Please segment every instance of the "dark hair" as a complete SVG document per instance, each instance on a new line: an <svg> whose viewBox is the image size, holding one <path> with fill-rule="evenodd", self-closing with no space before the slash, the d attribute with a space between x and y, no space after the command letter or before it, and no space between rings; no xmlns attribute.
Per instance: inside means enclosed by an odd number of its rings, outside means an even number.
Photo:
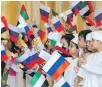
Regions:
<svg viewBox="0 0 102 87"><path fill-rule="evenodd" d="M81 36L83 37L86 42L86 36L87 34L93 32L90 30L82 30L81 32L80 30L78 37Z"/></svg>
<svg viewBox="0 0 102 87"><path fill-rule="evenodd" d="M77 44L73 42L72 42L78 50L79 48L78 44Z"/></svg>
<svg viewBox="0 0 102 87"><path fill-rule="evenodd" d="M32 25L33 28L38 28L37 25Z"/></svg>
<svg viewBox="0 0 102 87"><path fill-rule="evenodd" d="M72 34L66 34L62 36L61 39L64 38L67 42L69 47L70 42L74 37L74 35Z"/></svg>

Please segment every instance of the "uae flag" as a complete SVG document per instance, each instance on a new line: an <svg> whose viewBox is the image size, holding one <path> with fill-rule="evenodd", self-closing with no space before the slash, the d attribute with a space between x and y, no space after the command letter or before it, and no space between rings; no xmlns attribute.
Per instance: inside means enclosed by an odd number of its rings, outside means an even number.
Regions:
<svg viewBox="0 0 102 87"><path fill-rule="evenodd" d="M82 3L81 1L79 5L80 15L83 16L89 16L91 12L90 13L90 9L87 2L86 1L82 1Z"/></svg>
<svg viewBox="0 0 102 87"><path fill-rule="evenodd" d="M62 74L65 70L70 64L67 60L56 51L52 54L52 56L51 57L44 66L43 69L46 73L47 73L55 80L57 80Z"/></svg>
<svg viewBox="0 0 102 87"><path fill-rule="evenodd" d="M88 26L95 26L96 25L95 22L90 18L92 17L86 16L84 17L82 17L85 22Z"/></svg>
<svg viewBox="0 0 102 87"><path fill-rule="evenodd" d="M69 32L72 33L75 31L77 32L77 26L76 25L72 26L70 29L69 27Z"/></svg>
<svg viewBox="0 0 102 87"><path fill-rule="evenodd" d="M44 85L45 80L45 76L39 72L36 72L33 77L29 82L30 85L34 87L42 87L43 83Z"/></svg>
<svg viewBox="0 0 102 87"><path fill-rule="evenodd" d="M25 21L29 19L29 18L25 5L23 4L21 8L21 9L18 21L17 26L18 27L20 28L21 27L24 25L25 27L26 23Z"/></svg>
<svg viewBox="0 0 102 87"><path fill-rule="evenodd" d="M41 18L44 22L48 23L49 14L50 12L50 8L42 4L40 4L40 12Z"/></svg>
<svg viewBox="0 0 102 87"><path fill-rule="evenodd" d="M8 25L5 17L3 15L1 18L1 34L8 30Z"/></svg>

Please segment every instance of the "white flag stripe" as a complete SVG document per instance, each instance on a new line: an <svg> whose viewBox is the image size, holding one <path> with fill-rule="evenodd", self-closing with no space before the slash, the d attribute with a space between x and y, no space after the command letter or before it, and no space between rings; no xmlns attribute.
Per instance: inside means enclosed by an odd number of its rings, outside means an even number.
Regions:
<svg viewBox="0 0 102 87"><path fill-rule="evenodd" d="M27 24L24 19L21 15L19 15L19 19L18 19L20 24L23 24L23 26L27 26Z"/></svg>
<svg viewBox="0 0 102 87"><path fill-rule="evenodd" d="M70 7L71 9L81 1L70 1Z"/></svg>
<svg viewBox="0 0 102 87"><path fill-rule="evenodd" d="M42 50L39 55L39 57L40 57L47 61L51 58L51 55L45 51L43 50Z"/></svg>
<svg viewBox="0 0 102 87"><path fill-rule="evenodd" d="M49 13L50 12L50 8L40 3L40 9L41 9Z"/></svg>
<svg viewBox="0 0 102 87"><path fill-rule="evenodd" d="M62 43L58 42L57 41L56 46L62 47L64 45Z"/></svg>
<svg viewBox="0 0 102 87"><path fill-rule="evenodd" d="M1 47L1 51L5 50L4 46L2 44Z"/></svg>
<svg viewBox="0 0 102 87"><path fill-rule="evenodd" d="M22 62L28 58L30 56L26 53L23 54L23 55L18 58L17 59L18 62Z"/></svg>
<svg viewBox="0 0 102 87"><path fill-rule="evenodd" d="M45 80L45 78L42 74L36 83L33 87L41 87L43 84Z"/></svg>
<svg viewBox="0 0 102 87"><path fill-rule="evenodd" d="M80 10L80 14L83 16L89 9L88 4L87 6Z"/></svg>
<svg viewBox="0 0 102 87"><path fill-rule="evenodd" d="M102 7L100 8L99 9L95 11L95 17L101 13L102 13Z"/></svg>
<svg viewBox="0 0 102 87"><path fill-rule="evenodd" d="M65 10L66 15L73 13L72 12L70 9L66 11Z"/></svg>
<svg viewBox="0 0 102 87"><path fill-rule="evenodd" d="M50 71L49 70L58 59L59 59L60 55L56 50L52 55L48 62L47 62L43 68L44 71L46 72Z"/></svg>
<svg viewBox="0 0 102 87"><path fill-rule="evenodd" d="M19 34L18 28L16 26L9 24L8 23L8 28L13 31L16 32L18 32Z"/></svg>
<svg viewBox="0 0 102 87"><path fill-rule="evenodd" d="M29 70L25 71L26 74L30 74L36 71L32 70L33 69L27 69Z"/></svg>
<svg viewBox="0 0 102 87"><path fill-rule="evenodd" d="M55 17L51 20L53 24L54 24L59 21L60 21L58 17L57 16Z"/></svg>
<svg viewBox="0 0 102 87"><path fill-rule="evenodd" d="M26 32L24 28L18 28L18 31L22 33L25 32Z"/></svg>
<svg viewBox="0 0 102 87"><path fill-rule="evenodd" d="M4 26L4 23L2 21L1 23L1 28L5 27Z"/></svg>
<svg viewBox="0 0 102 87"><path fill-rule="evenodd" d="M58 80L53 87L61 87L65 82L63 77L60 77L62 78Z"/></svg>

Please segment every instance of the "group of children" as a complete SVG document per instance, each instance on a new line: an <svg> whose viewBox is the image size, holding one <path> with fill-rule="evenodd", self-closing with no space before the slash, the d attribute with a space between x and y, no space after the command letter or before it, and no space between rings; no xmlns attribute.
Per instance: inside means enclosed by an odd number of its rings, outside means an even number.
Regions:
<svg viewBox="0 0 102 87"><path fill-rule="evenodd" d="M12 56L16 58L17 57L29 50L30 51L34 50L39 53L43 49L51 55L56 51L67 60L70 64L67 68L59 78L59 80L62 76L66 82L71 86L69 87L102 87L102 32L101 30L95 31L87 30L83 30L78 33L72 34L64 32L65 33L56 32L58 31L51 32L47 35L47 39L43 46L43 44L42 43L38 35L36 30L37 26L35 25L32 26L33 31L33 35L30 38L33 40L26 40L25 36L21 35L20 34L19 39L16 44L9 39L1 38L1 45L5 48L7 56L8 56L8 60L0 62L2 63L1 71L2 79L2 87L5 87L5 83L6 84L10 87L31 87L29 84L29 82L35 73L36 72L37 72L39 68L42 69L42 73L44 74L46 78L46 83L41 87L53 87L56 82L54 79L45 72L44 72L42 68L47 63L45 62L42 64L35 64L33 68L32 69L28 69L21 63L15 62L11 62L11 58ZM62 44L62 48L71 54L69 56L64 53L60 51L55 49L53 45L52 47L52 40L54 40ZM15 64L17 70L12 74L10 74L12 64ZM4 79L5 73L6 73L9 72L8 77L5 82Z"/></svg>

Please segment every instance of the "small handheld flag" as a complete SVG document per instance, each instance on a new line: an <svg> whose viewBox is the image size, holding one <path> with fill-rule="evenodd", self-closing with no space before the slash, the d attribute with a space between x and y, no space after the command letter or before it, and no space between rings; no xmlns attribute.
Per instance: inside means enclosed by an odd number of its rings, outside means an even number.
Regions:
<svg viewBox="0 0 102 87"><path fill-rule="evenodd" d="M47 73L55 80L57 80L58 79L61 74L62 76L62 74L65 70L70 64L67 60L56 51L52 54L52 56L51 57L45 65L44 64L43 70Z"/></svg>
<svg viewBox="0 0 102 87"><path fill-rule="evenodd" d="M50 12L50 8L42 4L40 4L40 12L41 18L43 21L48 23L49 14Z"/></svg>
<svg viewBox="0 0 102 87"><path fill-rule="evenodd" d="M53 18L52 21L53 24L57 31L59 32L65 29L64 28L64 27L61 23L58 17L57 16Z"/></svg>

